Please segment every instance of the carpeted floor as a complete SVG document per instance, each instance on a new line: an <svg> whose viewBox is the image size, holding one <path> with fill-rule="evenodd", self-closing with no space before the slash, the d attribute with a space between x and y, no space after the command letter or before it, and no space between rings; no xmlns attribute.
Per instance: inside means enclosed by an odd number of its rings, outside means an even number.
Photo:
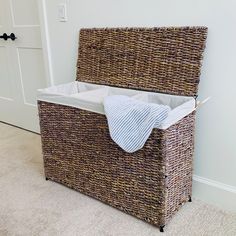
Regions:
<svg viewBox="0 0 236 236"><path fill-rule="evenodd" d="M196 200L191 203L187 203L175 217L171 221L165 229L165 233L160 233L158 229L133 217L125 214L115 209L63 186L50 181L45 181L43 173L43 166L41 152L40 136L23 130L0 123L0 236L63 236L152 236L156 235L187 236L236 236L236 215L220 210Z"/></svg>

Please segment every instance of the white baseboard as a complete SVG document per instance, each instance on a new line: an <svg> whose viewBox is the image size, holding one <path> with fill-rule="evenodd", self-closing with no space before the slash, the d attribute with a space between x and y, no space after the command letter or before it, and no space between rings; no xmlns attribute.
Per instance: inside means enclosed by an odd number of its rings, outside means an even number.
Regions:
<svg viewBox="0 0 236 236"><path fill-rule="evenodd" d="M200 176L194 175L193 178L193 197L194 197L208 203L216 206L222 209L234 212L236 212L236 188L235 186L227 185L223 183L209 179Z"/></svg>

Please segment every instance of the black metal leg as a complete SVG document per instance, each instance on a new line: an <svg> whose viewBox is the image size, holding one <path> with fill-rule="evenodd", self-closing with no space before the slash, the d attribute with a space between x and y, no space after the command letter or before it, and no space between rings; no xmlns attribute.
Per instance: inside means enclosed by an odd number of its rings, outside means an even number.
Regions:
<svg viewBox="0 0 236 236"><path fill-rule="evenodd" d="M189 196L189 200L187 201L192 202L192 200L191 196Z"/></svg>
<svg viewBox="0 0 236 236"><path fill-rule="evenodd" d="M160 232L164 232L164 229L165 225L161 225L163 226L160 226Z"/></svg>

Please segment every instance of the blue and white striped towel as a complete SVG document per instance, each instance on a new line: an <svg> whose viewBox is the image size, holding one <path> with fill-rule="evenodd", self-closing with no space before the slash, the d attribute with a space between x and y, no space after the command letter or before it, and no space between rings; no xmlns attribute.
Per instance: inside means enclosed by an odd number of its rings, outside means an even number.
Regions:
<svg viewBox="0 0 236 236"><path fill-rule="evenodd" d="M127 96L119 95L115 95L113 96L109 96L104 99L104 108L108 123L110 135L113 141L117 143L121 148L127 152L132 153L142 148L150 135L154 127L158 127L167 116L170 110L170 106L161 105L150 103L143 102Z"/></svg>

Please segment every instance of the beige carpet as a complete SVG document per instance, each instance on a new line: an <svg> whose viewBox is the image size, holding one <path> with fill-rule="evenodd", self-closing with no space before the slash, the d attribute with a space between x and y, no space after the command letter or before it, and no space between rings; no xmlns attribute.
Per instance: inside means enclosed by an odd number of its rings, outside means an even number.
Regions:
<svg viewBox="0 0 236 236"><path fill-rule="evenodd" d="M66 236L152 236L156 235L201 236L205 235L210 236L236 236L236 215L222 211L199 201L195 200L191 203L187 203L173 219L165 229L165 233L160 233L158 229L133 217L125 214L115 209L63 186L50 181L45 181L43 173L43 167L40 142L40 136L23 130L0 123L0 232L0 236L55 236L59 235Z"/></svg>

